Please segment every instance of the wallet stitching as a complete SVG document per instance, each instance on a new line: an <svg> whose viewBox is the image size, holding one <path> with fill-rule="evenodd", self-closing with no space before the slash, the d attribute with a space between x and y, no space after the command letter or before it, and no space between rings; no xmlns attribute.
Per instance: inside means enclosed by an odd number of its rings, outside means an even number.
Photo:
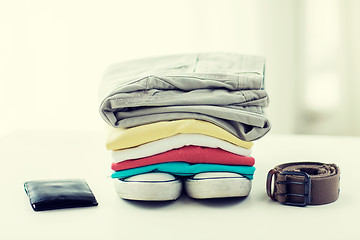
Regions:
<svg viewBox="0 0 360 240"><path fill-rule="evenodd" d="M36 209L36 204L32 202L34 201L32 200L31 195L31 191L29 189L28 183L25 183L25 190L27 195L28 195L30 203L33 209Z"/></svg>
<svg viewBox="0 0 360 240"><path fill-rule="evenodd" d="M31 203L31 193L28 188L29 188L28 185L28 183L25 183L25 190L30 200Z"/></svg>

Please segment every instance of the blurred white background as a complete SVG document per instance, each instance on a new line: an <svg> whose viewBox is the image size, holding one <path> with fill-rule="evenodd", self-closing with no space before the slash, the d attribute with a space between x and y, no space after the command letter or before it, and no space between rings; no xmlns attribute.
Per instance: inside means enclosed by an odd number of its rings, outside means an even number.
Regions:
<svg viewBox="0 0 360 240"><path fill-rule="evenodd" d="M360 1L340 0L218 0L177 0L134 1L86 0L0 0L0 136L16 129L24 129L102 130L103 122L98 112L97 89L103 72L108 65L118 61L167 54L212 51L227 51L266 56L266 87L271 99L267 112L273 126L271 133L347 135L360 135Z"/></svg>

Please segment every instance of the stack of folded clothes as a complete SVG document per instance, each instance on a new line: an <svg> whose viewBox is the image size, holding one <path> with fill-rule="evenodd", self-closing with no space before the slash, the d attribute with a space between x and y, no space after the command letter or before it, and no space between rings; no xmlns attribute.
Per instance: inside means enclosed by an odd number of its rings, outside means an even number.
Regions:
<svg viewBox="0 0 360 240"><path fill-rule="evenodd" d="M125 199L153 201L175 200L180 196L183 186L190 197L200 199L208 198L241 197L246 196L250 193L255 161L250 155L254 140L261 138L270 130L269 122L263 113L263 108L268 105L268 96L263 88L264 76L264 59L260 57L226 53L203 53L166 56L129 61L110 66L105 73L100 86L100 114L108 124L108 132L106 142L107 149L111 150L113 162L111 166L116 189L120 197Z"/></svg>

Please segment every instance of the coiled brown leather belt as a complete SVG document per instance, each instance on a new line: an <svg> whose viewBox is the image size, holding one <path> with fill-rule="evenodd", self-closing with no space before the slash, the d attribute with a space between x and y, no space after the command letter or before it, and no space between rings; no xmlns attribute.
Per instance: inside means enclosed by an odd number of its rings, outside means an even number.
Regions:
<svg viewBox="0 0 360 240"><path fill-rule="evenodd" d="M298 162L296 163L287 163L279 165L270 170L268 174L266 187L268 196L273 200L284 204L297 206L316 205L324 204L333 202L338 199L339 193L340 169L334 164L328 164L317 162ZM272 189L272 180L274 177L273 192Z"/></svg>

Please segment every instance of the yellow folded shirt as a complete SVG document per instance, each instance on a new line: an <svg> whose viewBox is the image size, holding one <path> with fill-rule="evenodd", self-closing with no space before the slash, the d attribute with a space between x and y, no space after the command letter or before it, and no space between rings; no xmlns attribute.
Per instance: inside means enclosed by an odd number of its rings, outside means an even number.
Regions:
<svg viewBox="0 0 360 240"><path fill-rule="evenodd" d="M108 125L108 133L106 139L106 148L109 150L119 150L138 146L146 143L173 136L177 134L187 133L201 134L218 138L239 146L249 149L253 146L253 142L244 141L240 139L224 129L209 122L192 119L182 119L184 120L163 121L130 128L115 128Z"/></svg>

